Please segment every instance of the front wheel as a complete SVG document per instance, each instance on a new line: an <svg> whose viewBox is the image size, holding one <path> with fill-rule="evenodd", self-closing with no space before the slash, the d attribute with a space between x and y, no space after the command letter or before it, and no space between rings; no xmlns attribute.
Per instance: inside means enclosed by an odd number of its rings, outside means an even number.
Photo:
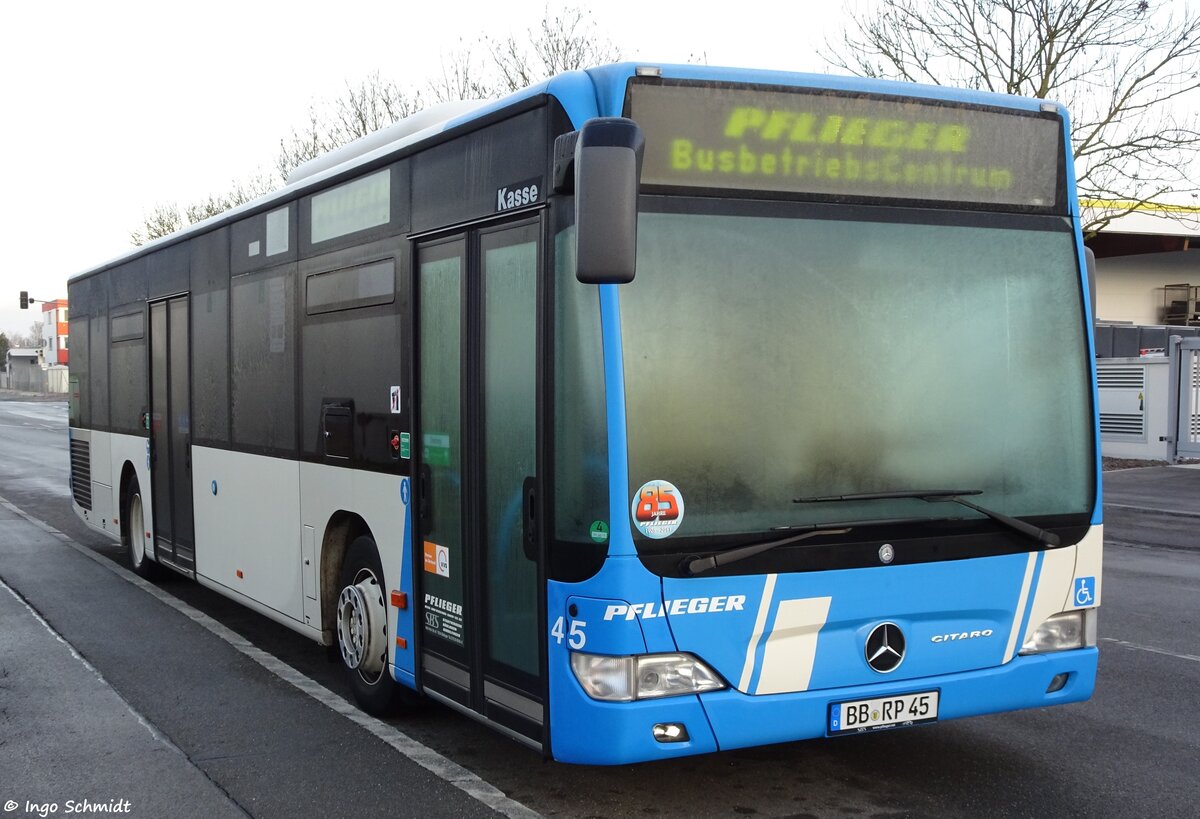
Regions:
<svg viewBox="0 0 1200 819"><path fill-rule="evenodd" d="M146 550L147 542L143 502L137 478L131 478L127 490L122 518L125 523L123 537L132 570L141 577L149 579L155 574L156 565L153 560L147 556Z"/></svg>
<svg viewBox="0 0 1200 819"><path fill-rule="evenodd" d="M365 712L376 715L394 713L413 701L416 697L392 678L388 664L390 634L382 569L375 542L368 536L361 536L352 542L343 561L335 617L337 648L356 700Z"/></svg>

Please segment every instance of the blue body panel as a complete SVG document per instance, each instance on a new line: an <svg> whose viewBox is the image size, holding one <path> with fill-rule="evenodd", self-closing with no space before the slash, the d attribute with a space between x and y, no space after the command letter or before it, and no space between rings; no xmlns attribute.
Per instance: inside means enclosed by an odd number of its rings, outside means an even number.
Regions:
<svg viewBox="0 0 1200 819"><path fill-rule="evenodd" d="M398 640L404 640L406 648L399 648L399 641L389 649L393 652L393 674L397 681L411 688L416 688L415 667L414 618L415 602L413 596L413 527L411 497L411 482L409 478L401 479L400 500L404 508L404 526L401 575L398 590L406 594L410 606L406 610L398 611L394 634Z"/></svg>
<svg viewBox="0 0 1200 819"><path fill-rule="evenodd" d="M939 720L943 720L1086 700L1091 696L1094 686L1098 653L1095 648L1049 654L1019 657L1005 666L964 673L932 676L914 680L891 680L867 686L755 697L730 690L700 696L722 750L825 736L828 732L829 707L832 703L897 694L936 690L940 693ZM1053 678L1060 673L1070 674L1065 687L1053 693L1045 693Z"/></svg>
<svg viewBox="0 0 1200 819"><path fill-rule="evenodd" d="M1003 659L1012 628L1023 634L1031 603L1019 600L1029 555L1012 555L965 561L807 574L718 578L661 579L648 572L636 557L610 558L599 573L583 583L548 583L550 623L562 616L568 633L574 620L583 636L582 651L616 656L688 650L714 667L730 684L724 691L625 703L600 702L587 696L570 667L570 640L551 637L548 643L551 709L551 751L558 761L588 764L621 764L827 736L831 704L903 693L939 691L939 720L1082 701L1092 696L1099 653L1093 648ZM774 633L780 600L830 596L828 631L819 634L809 690L761 693L765 639L754 650L748 685L738 691L750 640L769 576L775 578L764 637ZM882 621L896 622L905 631L910 647L902 665L885 677L867 667L862 650L867 630ZM691 741L659 744L650 733L654 725L665 721L685 724ZM672 613L672 601L725 598L718 612ZM934 636L977 632L982 636L934 643ZM1045 693L1058 674L1069 675L1059 691ZM1028 599L1032 601L1039 579L1036 570L1030 579ZM644 604L633 617L622 610L638 600ZM733 610L723 610L730 598L745 597ZM622 590L621 598L598 596L615 588Z"/></svg>
<svg viewBox="0 0 1200 819"><path fill-rule="evenodd" d="M778 619L781 605L789 601L828 598L827 616L817 635L809 689L867 685L881 679L867 664L862 650L868 631L883 620L900 625L909 647L902 665L888 675L890 679L906 679L992 667L1002 664L1010 635L1026 618L1028 605L1017 611L1028 558L1025 553L968 560L873 568L777 575L765 612L763 639L753 639L766 578L762 575L720 578L663 579L663 594L666 599L746 595L744 610L668 617L679 648L701 656L732 685L751 693L758 692L768 636L794 643ZM980 632L981 637L932 643L936 635ZM749 651L753 656L750 674L743 684ZM793 634L802 630L793 624Z"/></svg>

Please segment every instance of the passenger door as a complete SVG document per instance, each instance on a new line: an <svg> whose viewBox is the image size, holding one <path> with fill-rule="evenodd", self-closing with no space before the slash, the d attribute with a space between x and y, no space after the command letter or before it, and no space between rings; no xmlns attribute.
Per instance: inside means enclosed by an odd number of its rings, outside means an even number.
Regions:
<svg viewBox="0 0 1200 819"><path fill-rule="evenodd" d="M530 219L456 235L420 246L417 261L418 553L424 687L538 743L542 741L542 573L539 567L540 544L536 533L538 440L538 295L541 222Z"/></svg>
<svg viewBox="0 0 1200 819"><path fill-rule="evenodd" d="M191 425L189 328L189 297L184 295L150 304L150 348L151 352L150 417L152 492L155 554L157 559L187 573L194 573L195 566L191 460Z"/></svg>

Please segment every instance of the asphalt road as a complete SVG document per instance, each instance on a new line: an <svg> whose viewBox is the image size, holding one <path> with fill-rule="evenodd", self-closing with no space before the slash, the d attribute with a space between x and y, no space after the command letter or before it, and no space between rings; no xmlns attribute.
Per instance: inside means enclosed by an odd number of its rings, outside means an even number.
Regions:
<svg viewBox="0 0 1200 819"><path fill-rule="evenodd" d="M1200 698L1200 508L1173 515L1200 496L1200 470L1138 470L1106 475L1113 509L1105 513L1118 535L1106 544L1104 602L1100 615L1101 665L1096 695L1086 703L958 721L860 737L797 743L623 768L596 768L544 763L538 755L450 710L434 705L392 723L403 733L472 772L517 802L547 816L1047 816L1193 816L1200 801L1200 739L1193 724ZM86 610L54 587L54 573L0 554L0 578L33 606L139 714L241 809L254 816L349 815L383 800L392 815L474 815L488 810L327 705L307 710L301 693L223 656L211 635L174 623L188 619L158 603L147 609L148 592L129 583L114 599L88 597ZM70 511L64 404L6 401L0 395L0 497L110 561L125 563L116 545L85 528ZM180 577L156 580L156 589L199 610L340 697L350 699L337 670L320 647ZM139 610L172 633L160 648L138 651L136 621ZM0 741L0 801L18 769ZM285 742L264 742L264 726L288 726ZM212 748L236 748L236 762L217 760ZM176 816L198 815L193 805L180 801ZM164 668L167 655L199 660ZM61 770L64 783L77 773L74 760ZM371 795L365 782L384 783Z"/></svg>

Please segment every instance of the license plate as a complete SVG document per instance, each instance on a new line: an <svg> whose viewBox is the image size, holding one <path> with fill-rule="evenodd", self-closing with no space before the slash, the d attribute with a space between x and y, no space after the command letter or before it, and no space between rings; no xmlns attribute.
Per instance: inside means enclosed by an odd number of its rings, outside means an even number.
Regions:
<svg viewBox="0 0 1200 819"><path fill-rule="evenodd" d="M935 691L921 692L831 704L829 722L829 734L839 734L869 731L936 721L938 714L939 693Z"/></svg>

